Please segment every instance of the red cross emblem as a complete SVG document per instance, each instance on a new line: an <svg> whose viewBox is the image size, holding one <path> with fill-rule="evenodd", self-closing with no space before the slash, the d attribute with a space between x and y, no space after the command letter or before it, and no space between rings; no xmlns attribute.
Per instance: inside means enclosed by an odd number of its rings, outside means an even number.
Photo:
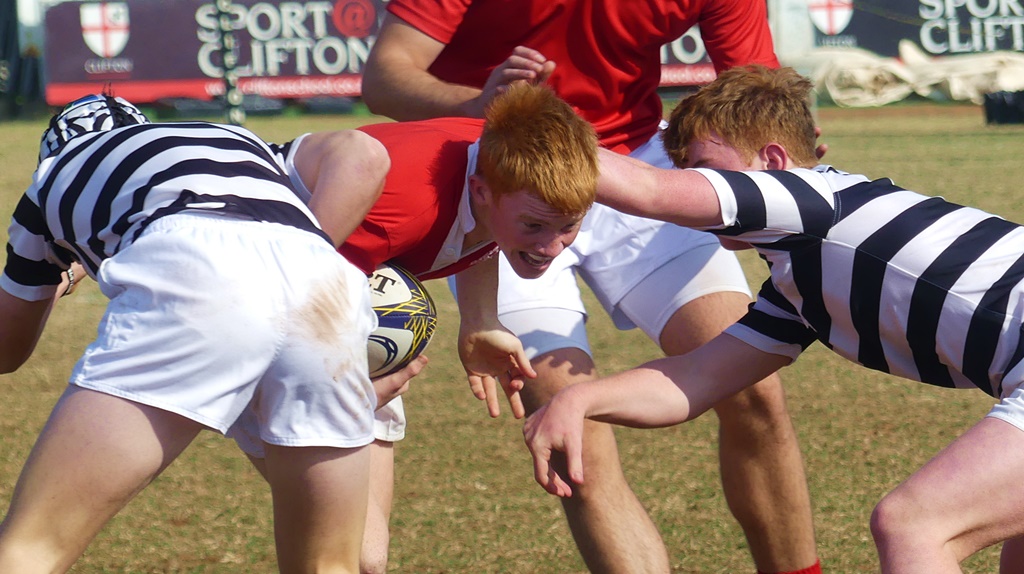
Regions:
<svg viewBox="0 0 1024 574"><path fill-rule="evenodd" d="M95 54L102 58L112 58L118 55L124 49L129 36L129 17L127 4L122 2L110 3L83 3L80 7L80 19L83 37L86 44Z"/></svg>
<svg viewBox="0 0 1024 574"><path fill-rule="evenodd" d="M808 7L811 19L816 28L822 33L831 36L841 33L849 23L853 13L853 0L810 0Z"/></svg>

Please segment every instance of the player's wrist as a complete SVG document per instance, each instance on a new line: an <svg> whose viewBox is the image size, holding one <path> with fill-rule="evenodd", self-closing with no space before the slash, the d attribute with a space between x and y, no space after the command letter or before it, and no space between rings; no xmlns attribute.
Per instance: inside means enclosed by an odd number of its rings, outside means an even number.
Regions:
<svg viewBox="0 0 1024 574"><path fill-rule="evenodd" d="M67 286L61 295L61 297L67 296L73 292L76 285L76 279L74 271L72 267L69 267L64 273L67 278Z"/></svg>

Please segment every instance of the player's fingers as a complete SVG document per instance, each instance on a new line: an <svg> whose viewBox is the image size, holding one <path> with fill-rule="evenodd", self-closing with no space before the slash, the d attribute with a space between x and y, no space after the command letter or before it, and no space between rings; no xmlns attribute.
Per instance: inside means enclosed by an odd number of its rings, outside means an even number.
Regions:
<svg viewBox="0 0 1024 574"><path fill-rule="evenodd" d="M520 419L524 418L526 413L522 398L518 390L514 391L506 390L508 401L513 415L516 419Z"/></svg>
<svg viewBox="0 0 1024 574"><path fill-rule="evenodd" d="M488 376L483 376L483 382L486 395L485 395L488 411L492 418L496 418L500 416L500 402L496 387L497 385L495 378Z"/></svg>
<svg viewBox="0 0 1024 574"><path fill-rule="evenodd" d="M560 476L550 464L557 442L551 440L551 436L543 432L540 427L543 423L547 409L546 404L532 414L523 424L523 433L526 444L534 460L535 480L549 493L562 497L571 497L572 491L570 484ZM578 453L578 447L571 447L567 452ZM578 474L582 481L582 465L580 465Z"/></svg>
<svg viewBox="0 0 1024 574"><path fill-rule="evenodd" d="M513 49L512 56L527 59L542 64L546 62L546 58L543 54L536 50L525 46L518 46Z"/></svg>
<svg viewBox="0 0 1024 574"><path fill-rule="evenodd" d="M537 76L536 83L542 83L546 82L550 78L552 74L555 69L556 65L554 61L549 60L544 62L541 70Z"/></svg>
<svg viewBox="0 0 1024 574"><path fill-rule="evenodd" d="M522 377L516 377L511 370L499 377L499 381L506 396L514 417L518 419L525 417L525 408L519 391L523 388Z"/></svg>
<svg viewBox="0 0 1024 574"><path fill-rule="evenodd" d="M481 377L477 375L467 375L469 384L473 395L479 400L485 400L487 397L486 393L484 389L484 384Z"/></svg>
<svg viewBox="0 0 1024 574"><path fill-rule="evenodd" d="M533 81L537 78L539 72L524 65L520 67L509 67L502 70L499 76L499 85L506 85L511 84L517 81L524 81L528 82Z"/></svg>
<svg viewBox="0 0 1024 574"><path fill-rule="evenodd" d="M531 57L522 57L517 55L513 55L506 60L502 65L509 68L515 68L529 70L535 73L541 73L545 66L545 62Z"/></svg>
<svg viewBox="0 0 1024 574"><path fill-rule="evenodd" d="M560 497L565 497L567 498L572 496L572 487L558 475L553 468L548 472L552 473L549 482L552 488L548 488L548 491Z"/></svg>
<svg viewBox="0 0 1024 574"><path fill-rule="evenodd" d="M550 451L547 451L547 455L541 456L535 455L535 479L548 493L561 497L571 497L572 491L570 486L561 478L550 464Z"/></svg>
<svg viewBox="0 0 1024 574"><path fill-rule="evenodd" d="M412 361L406 367L409 371L413 377L419 374L428 363L430 361L426 355L421 354Z"/></svg>
<svg viewBox="0 0 1024 574"><path fill-rule="evenodd" d="M584 470L583 466L581 437L575 436L568 436L563 439L564 452L566 460L566 468L568 477L573 483L580 484L584 483Z"/></svg>
<svg viewBox="0 0 1024 574"><path fill-rule="evenodd" d="M518 392L525 388L525 378L520 374L516 374L510 371L508 376L510 380L506 386L507 392Z"/></svg>
<svg viewBox="0 0 1024 574"><path fill-rule="evenodd" d="M512 358L515 364L516 370L514 373L518 379L518 375L522 375L528 378L536 378L537 374L532 365L524 349L520 344L519 348L514 351Z"/></svg>
<svg viewBox="0 0 1024 574"><path fill-rule="evenodd" d="M542 435L538 435L538 427L543 419L545 407L542 407L524 421L522 432L524 436L524 440L533 459L535 476L535 481L547 491L552 494L558 494L551 479L550 462L552 448Z"/></svg>
<svg viewBox="0 0 1024 574"><path fill-rule="evenodd" d="M528 445L533 456L535 476L535 481L549 493L557 495L557 490L551 479L551 472L549 459L550 455L550 450L546 449L542 450L536 450L533 444L528 441Z"/></svg>

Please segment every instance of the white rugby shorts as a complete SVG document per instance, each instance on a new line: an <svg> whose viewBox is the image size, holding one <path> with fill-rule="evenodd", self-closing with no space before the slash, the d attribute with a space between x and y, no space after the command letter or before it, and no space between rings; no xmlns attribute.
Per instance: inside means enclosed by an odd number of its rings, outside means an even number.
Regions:
<svg viewBox="0 0 1024 574"><path fill-rule="evenodd" d="M1024 431L1024 385L1021 381L1024 376L1024 362L1020 362L1008 371L1003 380L1003 398L993 406L987 416L1000 419L1011 424Z"/></svg>
<svg viewBox="0 0 1024 574"><path fill-rule="evenodd" d="M375 439L388 442L395 442L404 439L407 423L402 396L397 396L375 412L374 431L374 435Z"/></svg>
<svg viewBox="0 0 1024 574"><path fill-rule="evenodd" d="M110 300L95 342L88 347L73 373L70 383L179 414L235 438L244 430L245 440L261 449L260 441L283 446L356 447L371 443L375 397L368 375L366 340L376 323L365 275L343 258L321 237L286 225L250 221L188 211L155 220L133 244L101 265L97 280L101 290ZM238 427L239 420L249 421L245 430Z"/></svg>

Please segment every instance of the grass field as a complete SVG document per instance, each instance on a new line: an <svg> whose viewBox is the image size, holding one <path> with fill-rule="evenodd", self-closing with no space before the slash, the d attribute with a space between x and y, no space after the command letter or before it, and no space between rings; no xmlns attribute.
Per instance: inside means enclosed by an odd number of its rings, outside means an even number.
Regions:
<svg viewBox="0 0 1024 574"><path fill-rule="evenodd" d="M433 361L407 395L408 437L397 446L396 506L393 517L391 571L406 573L572 573L584 571L557 503L534 483L519 423L507 417L493 420L469 393L454 352L455 310L445 285L433 281L427 285L442 309L441 326L427 353ZM985 413L993 401L981 392L938 389L862 370L816 346L782 374L807 465L820 553L825 571L838 574L877 571L867 518L879 498ZM189 450L103 530L73 572L269 573L275 571L269 490L232 443L212 433L202 433ZM971 106L906 105L872 110L822 109L819 113L829 163L874 177L891 177L900 185L990 210L1016 221L1024 221L1020 164L1024 126L985 126L981 109ZM628 477L662 532L677 573L741 573L754 571L741 532L727 511L718 482L715 416L709 414L689 424L662 430L619 429L620 449ZM91 340L105 301L91 281L57 307L33 359L16 374L0 376L0 508L5 508L20 468L81 349ZM7 217L34 167L42 121L0 123L0 213ZM618 332L588 294L591 317L589 327L598 366L604 374L622 370L660 354L639 332ZM375 118L317 116L293 118L252 118L247 126L269 140L281 142L303 131L348 126ZM967 573L995 572L998 549L990 549L964 563ZM765 277L758 260L742 254L751 284L758 285Z"/></svg>

